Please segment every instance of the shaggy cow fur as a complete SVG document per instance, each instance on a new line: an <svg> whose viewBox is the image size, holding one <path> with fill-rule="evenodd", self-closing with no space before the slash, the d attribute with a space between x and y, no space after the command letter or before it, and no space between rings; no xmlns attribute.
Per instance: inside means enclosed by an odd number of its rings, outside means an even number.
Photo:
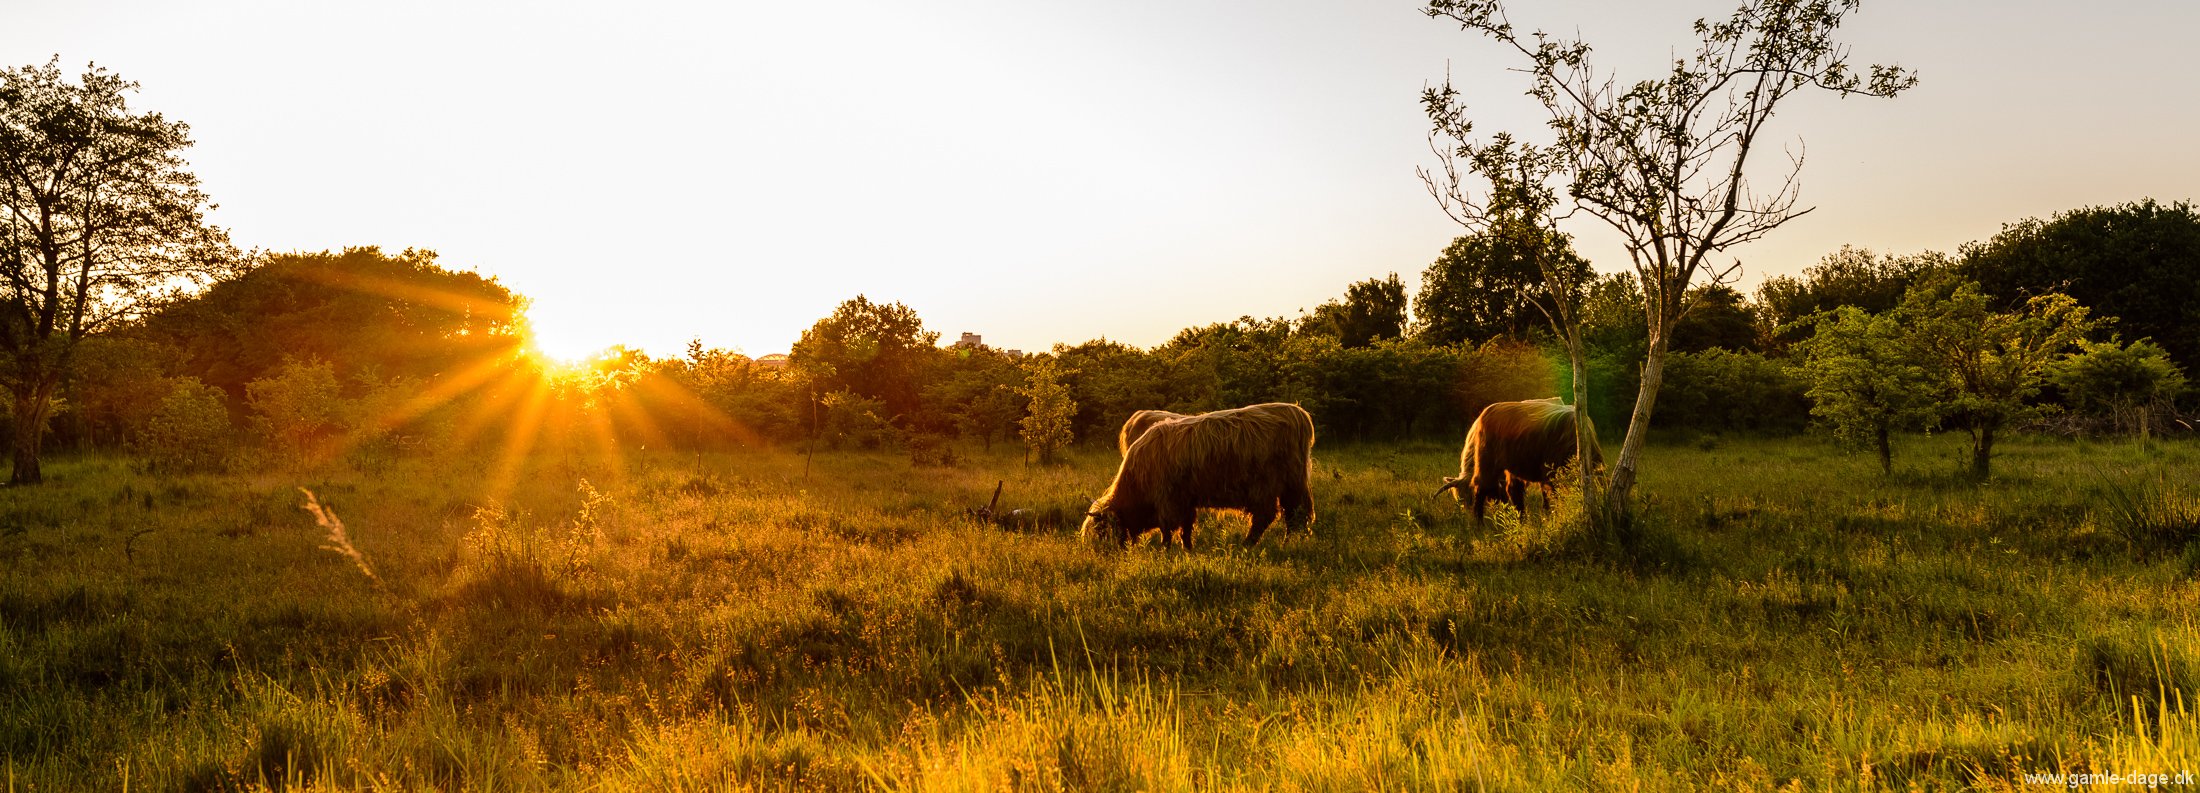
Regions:
<svg viewBox="0 0 2200 793"><path fill-rule="evenodd" d="M1281 512L1287 530L1308 528L1314 519L1309 483L1314 430L1310 415L1296 404L1269 403L1159 421L1129 442L1113 484L1091 507L1082 529L1086 536L1110 536L1122 545L1152 529L1162 529L1164 545L1173 529L1187 549L1197 509L1244 510L1252 519L1245 543L1252 546Z"/></svg>
<svg viewBox="0 0 2200 793"><path fill-rule="evenodd" d="M1185 415L1163 410L1140 410L1133 413L1122 426L1119 436L1119 453L1126 453L1133 443L1154 425L1167 420L1186 417Z"/></svg>
<svg viewBox="0 0 2200 793"><path fill-rule="evenodd" d="M1486 407L1469 432L1462 451L1460 476L1445 480L1437 495L1449 489L1464 504L1471 496L1474 519L1483 520L1486 502L1502 499L1525 513L1525 486L1530 483L1542 486L1547 506L1554 491L1553 474L1575 456L1575 407L1562 404L1556 397L1538 400L1496 403ZM1590 425L1591 464L1602 464L1602 455Z"/></svg>

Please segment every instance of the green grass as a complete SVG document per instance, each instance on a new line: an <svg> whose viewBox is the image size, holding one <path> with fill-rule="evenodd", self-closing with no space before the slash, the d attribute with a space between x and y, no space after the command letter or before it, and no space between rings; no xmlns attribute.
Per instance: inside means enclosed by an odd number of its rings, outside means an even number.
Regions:
<svg viewBox="0 0 2200 793"><path fill-rule="evenodd" d="M1648 449L1637 531L1622 539L1576 537L1545 521L1471 527L1456 504L1427 496L1458 459L1449 444L1317 448L1315 535L1277 533L1245 550L1243 517L1203 518L1195 550L1092 548L1074 533L1082 508L1112 474L1113 450L1084 450L1058 468L972 454L955 468L911 468L905 455L821 454L805 482L802 458L786 452L535 459L515 492L492 504L475 489L492 478L486 459L407 460L375 470L167 478L139 474L130 460L57 459L48 486L0 492L0 747L8 790L457 789L1385 789L2016 788L2024 771L2171 772L2200 769L2199 550L2155 547L2121 527L2131 514L2183 508L2200 446L2009 441L1987 485L1964 482L1962 438L1907 438L1894 477L1815 440L1706 439ZM381 581L370 581L303 509L302 485L338 515ZM967 518L1003 478L1006 526Z"/></svg>

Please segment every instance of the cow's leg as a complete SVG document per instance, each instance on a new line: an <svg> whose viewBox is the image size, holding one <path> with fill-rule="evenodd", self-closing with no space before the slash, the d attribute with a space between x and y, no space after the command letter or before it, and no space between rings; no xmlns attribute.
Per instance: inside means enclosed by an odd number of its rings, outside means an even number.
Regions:
<svg viewBox="0 0 2200 793"><path fill-rule="evenodd" d="M1194 518L1184 520L1178 527L1178 533L1182 547L1187 551L1192 549L1192 535L1196 522L1196 512Z"/></svg>
<svg viewBox="0 0 2200 793"><path fill-rule="evenodd" d="M1266 529L1275 519L1277 515L1276 509L1272 506L1257 509L1250 511L1251 525L1244 542L1245 546L1251 546L1257 543Z"/></svg>
<svg viewBox="0 0 2200 793"><path fill-rule="evenodd" d="M1308 530L1313 520L1314 512L1309 485L1303 481L1287 484L1281 499L1282 510L1286 531Z"/></svg>
<svg viewBox="0 0 2200 793"><path fill-rule="evenodd" d="M1524 480L1509 477L1506 486L1506 499L1521 516L1525 517L1527 513L1526 500L1526 489Z"/></svg>

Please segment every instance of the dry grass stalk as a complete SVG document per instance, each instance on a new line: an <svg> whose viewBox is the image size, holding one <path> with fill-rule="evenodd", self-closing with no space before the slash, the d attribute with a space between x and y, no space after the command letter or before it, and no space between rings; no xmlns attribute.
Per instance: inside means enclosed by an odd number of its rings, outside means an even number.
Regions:
<svg viewBox="0 0 2200 793"><path fill-rule="evenodd" d="M363 554L349 541L347 531L339 518L331 511L319 504L315 494L303 487L298 487L307 499L303 509L314 516L318 525L328 530L327 543L320 547L350 558L368 579L378 586L383 583L371 568Z"/></svg>

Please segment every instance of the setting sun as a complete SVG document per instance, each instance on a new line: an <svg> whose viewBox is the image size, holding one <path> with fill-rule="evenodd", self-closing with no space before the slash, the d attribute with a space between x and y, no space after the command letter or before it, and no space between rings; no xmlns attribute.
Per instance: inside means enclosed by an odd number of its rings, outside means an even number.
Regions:
<svg viewBox="0 0 2200 793"><path fill-rule="evenodd" d="M531 308L526 315L529 348L542 359L566 366L575 366L614 346L617 342L606 337L603 329L590 326L583 320L540 311Z"/></svg>

